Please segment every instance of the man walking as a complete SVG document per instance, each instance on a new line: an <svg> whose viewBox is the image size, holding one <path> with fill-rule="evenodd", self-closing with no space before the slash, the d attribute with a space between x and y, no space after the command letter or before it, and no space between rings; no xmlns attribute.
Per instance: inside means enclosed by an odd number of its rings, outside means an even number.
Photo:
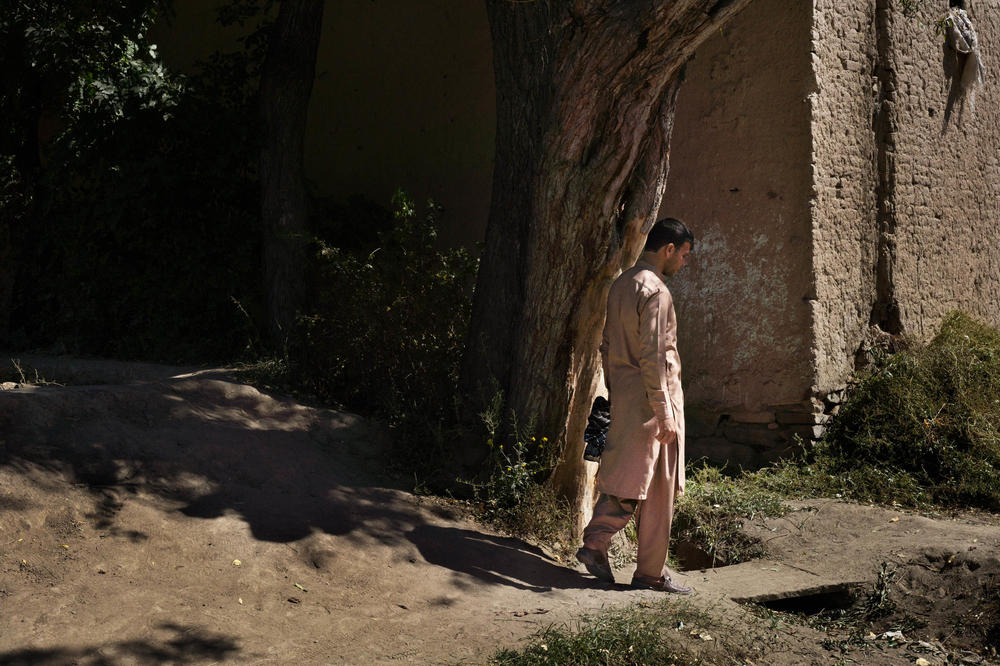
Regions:
<svg viewBox="0 0 1000 666"><path fill-rule="evenodd" d="M636 514L638 538L637 568L631 583L632 587L687 594L692 590L674 582L664 572L670 536L674 498L684 490L684 423L680 360L676 344L676 317L670 293L662 277L675 275L685 264L695 238L681 221L669 218L658 221L648 234L644 250L634 267L624 272L611 286L601 351L605 379L611 403L611 423L597 475L597 488L601 493L583 537L583 546L575 556L596 577L612 584L615 580L606 554L612 537Z"/></svg>

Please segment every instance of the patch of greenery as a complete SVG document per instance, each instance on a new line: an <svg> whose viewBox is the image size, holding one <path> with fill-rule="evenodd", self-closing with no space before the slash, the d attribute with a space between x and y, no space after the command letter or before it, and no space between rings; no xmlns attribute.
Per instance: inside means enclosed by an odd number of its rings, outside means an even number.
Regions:
<svg viewBox="0 0 1000 666"><path fill-rule="evenodd" d="M862 372L820 446L810 456L826 473L843 478L843 491L854 499L915 505L929 501L939 505L979 507L995 511L1000 509L1000 408L1000 332L957 311L947 316L938 334L927 345L876 357L870 368Z"/></svg>
<svg viewBox="0 0 1000 666"><path fill-rule="evenodd" d="M573 665L584 666L641 666L649 664L679 665L697 663L694 659L679 653L665 642L663 633L677 625L676 616L665 612L654 612L634 607L628 609L609 611L596 616L583 618L576 627L552 626L539 633L524 647L519 650L503 649L494 654L489 663L500 666Z"/></svg>
<svg viewBox="0 0 1000 666"><path fill-rule="evenodd" d="M523 428L512 418L509 437L502 437L502 394L498 393L480 417L486 430L489 455L483 466L482 482L465 481L471 487L483 519L504 531L517 536L530 536L557 548L563 557L571 553L572 510L568 501L558 496L551 486L545 483L553 468L552 447L548 437L531 434L532 427Z"/></svg>
<svg viewBox="0 0 1000 666"><path fill-rule="evenodd" d="M447 450L450 425L458 422L456 391L459 370L471 308L471 299L478 262L466 249L439 249L437 242L437 223L441 208L430 202L424 215L418 215L413 201L402 192L396 193L391 221L377 236L375 248L341 248L316 239L312 282L316 289L308 312L302 317L288 349L288 378L298 389L329 403L338 403L365 414L381 417L399 433L402 445L395 460L408 469L435 468Z"/></svg>
<svg viewBox="0 0 1000 666"><path fill-rule="evenodd" d="M764 546L759 539L744 532L742 528L746 522L758 517L771 517L784 515L788 510L780 494L754 483L749 475L736 478L725 476L719 468L704 466L692 472L687 480L685 494L676 502L672 533L672 541L688 541L712 557L714 565L723 566L761 557L765 554Z"/></svg>
<svg viewBox="0 0 1000 666"><path fill-rule="evenodd" d="M0 88L0 106L9 122L0 133L0 257L14 286L10 302L0 302L9 312L9 332L0 320L0 335L9 346L170 361L229 358L240 353L252 335L246 310L254 312L259 299L258 192L256 172L255 72L262 50L246 40L238 55L215 54L196 75L184 78L164 68L148 32L170 3L157 1L95 3L72 0L65 2L16 3L0 17L0 41L11 45L0 58L8 77Z"/></svg>
<svg viewBox="0 0 1000 666"><path fill-rule="evenodd" d="M806 458L781 461L756 471L743 473L739 479L750 486L776 493L786 498L813 498L820 497L843 498L861 502L903 505L916 508L927 508L929 503L926 493L909 474L896 470L862 465L852 469L844 469L835 464L837 460L831 457L828 448L824 442L806 446Z"/></svg>

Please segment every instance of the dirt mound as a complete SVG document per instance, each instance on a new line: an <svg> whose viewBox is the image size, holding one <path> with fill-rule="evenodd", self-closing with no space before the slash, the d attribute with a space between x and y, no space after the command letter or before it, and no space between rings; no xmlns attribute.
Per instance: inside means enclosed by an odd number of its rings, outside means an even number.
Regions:
<svg viewBox="0 0 1000 666"><path fill-rule="evenodd" d="M464 517L460 506L406 492L407 482L385 472L386 433L355 415L311 407L237 383L226 371L90 362L83 365L47 360L39 376L71 386L17 384L18 388L0 391L0 664L292 663L482 663L499 646L513 646L537 630L615 605L646 603L658 594L605 586L558 561L536 546L495 533ZM677 618L671 640L707 663L750 660L775 664L828 663L840 650L825 644L826 635L807 627L787 629L749 613L731 599L787 598L837 589L844 582L870 585L884 560L899 569L899 607L927 625L928 638L937 621L921 609L947 608L967 629L939 639L974 646L991 645L993 625L971 621L997 588L975 586L995 573L1000 534L994 524L930 519L882 509L830 502L801 503L786 517L747 526L767 543L772 559L678 575L698 592L667 607ZM914 657L902 648L880 646L875 663L912 663ZM952 606L934 602L943 586ZM627 565L617 578L628 581Z"/></svg>
<svg viewBox="0 0 1000 666"><path fill-rule="evenodd" d="M565 621L608 602L606 591L529 544L484 530L446 502L413 496L385 471L384 432L354 415L307 406L233 382L224 371L115 367L102 377L128 384L101 384L100 364L91 361L83 371L61 373L57 363L45 369L44 379L57 382L72 373L77 386L23 386L0 394L0 663L364 663L481 660L499 644L513 642L550 621Z"/></svg>
<svg viewBox="0 0 1000 666"><path fill-rule="evenodd" d="M892 611L877 623L878 628L885 630L898 627L908 636L949 646L953 649L962 649L995 655L1000 648L1000 562L995 551L989 555L976 549L963 552L931 550L896 570L889 597L892 603Z"/></svg>

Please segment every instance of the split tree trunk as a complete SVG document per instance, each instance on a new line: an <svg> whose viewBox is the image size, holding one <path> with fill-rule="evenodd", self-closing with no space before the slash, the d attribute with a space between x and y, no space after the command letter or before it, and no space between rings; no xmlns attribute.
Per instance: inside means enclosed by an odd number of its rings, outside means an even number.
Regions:
<svg viewBox="0 0 1000 666"><path fill-rule="evenodd" d="M493 40L497 98L497 145L491 211L473 311L468 350L463 369L463 390L483 402L498 389L503 391L506 409L522 423L533 419L536 433L553 439L562 455L550 482L580 509L581 523L589 513L590 485L582 455L582 436L598 377L600 338L608 289L616 274L633 263L659 208L665 185L675 100L684 64L702 40L750 0L535 0L531 2L487 0Z"/></svg>
<svg viewBox="0 0 1000 666"><path fill-rule="evenodd" d="M283 0L269 42L260 82L260 106L263 128L263 143L260 163L262 196L264 294L268 336L277 350L282 348L292 327L304 293L305 250L309 203L303 172L303 149L308 107L315 73L316 58L320 37L324 2L316 0Z"/></svg>

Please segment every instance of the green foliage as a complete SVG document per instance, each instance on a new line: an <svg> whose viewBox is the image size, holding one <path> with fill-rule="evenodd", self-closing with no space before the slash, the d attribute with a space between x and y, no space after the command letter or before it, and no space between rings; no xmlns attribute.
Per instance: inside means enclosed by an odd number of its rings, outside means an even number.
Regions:
<svg viewBox="0 0 1000 666"><path fill-rule="evenodd" d="M672 541L689 541L711 556L716 567L733 564L764 556L766 551L759 539L745 533L742 528L746 521L759 517L783 516L788 510L779 494L750 482L751 477L747 475L735 478L725 476L718 468L705 466L694 471L687 480L685 493L676 503L672 534Z"/></svg>
<svg viewBox="0 0 1000 666"><path fill-rule="evenodd" d="M166 2L92 3L87 2L15 3L16 10L0 19L0 32L21 45L7 52L20 98L5 96L0 104L17 120L19 142L7 140L0 163L0 207L19 221L11 228L12 270L16 285L10 341L15 347L57 345L70 351L172 360L232 356L251 338L246 311L255 312L259 292L255 123L252 94L256 87L252 48L231 59L219 53L197 75L185 80L166 71L145 34ZM36 125L48 117L56 133L39 147L22 137L37 136Z"/></svg>
<svg viewBox="0 0 1000 666"><path fill-rule="evenodd" d="M862 599L860 603L848 612L848 616L856 622L868 621L889 615L896 610L896 605L890 596L893 586L896 582L897 572L886 562L882 562L877 578L872 587L871 591Z"/></svg>
<svg viewBox="0 0 1000 666"><path fill-rule="evenodd" d="M455 421L455 398L460 360L471 309L471 295L478 263L465 249L440 250L436 244L436 227L440 208L430 203L425 216L418 216L411 200L400 192L394 199L394 221L378 238L379 246L369 253L346 250L316 240L315 311L301 318L301 326L290 348L290 370L301 388L327 401L334 401L385 418L390 424L426 438L442 424Z"/></svg>
<svg viewBox="0 0 1000 666"><path fill-rule="evenodd" d="M911 503L924 499L915 490L919 487L929 500L939 504L972 506L995 510L1000 509L1000 485L997 481L1000 468L1000 332L957 312L947 316L937 336L926 346L876 358L870 369L861 374L822 444L813 455L831 474L844 476L844 489L853 498L877 501L889 500L898 490L909 491L904 497Z"/></svg>
<svg viewBox="0 0 1000 666"><path fill-rule="evenodd" d="M495 441L495 432L488 439L490 456L486 464L487 480L481 484L473 484L476 498L482 507L481 516L487 521L509 533L521 536L531 536L541 541L559 547L568 555L570 544L569 538L572 525L571 507L566 499L558 497L553 489L545 483L552 467L549 458L550 445L547 437L521 435L509 440L506 446Z"/></svg>
<svg viewBox="0 0 1000 666"><path fill-rule="evenodd" d="M561 626L549 627L534 637L527 646L519 650L503 649L494 654L490 663L499 666L572 665L577 666L644 666L650 664L690 664L696 661L674 651L664 640L664 632L677 623L676 616L664 609L654 613L640 608L630 608L621 610L608 611L596 616L583 618L576 628Z"/></svg>
<svg viewBox="0 0 1000 666"><path fill-rule="evenodd" d="M741 478L752 486L774 492L786 497L808 498L821 497L844 498L867 502L924 507L929 503L926 493L908 473L882 467L860 466L848 469L844 468L830 455L829 448L824 442L809 446L804 459L782 461L757 471L745 473Z"/></svg>
<svg viewBox="0 0 1000 666"><path fill-rule="evenodd" d="M549 470L538 462L538 456L532 456L529 448L539 448L545 444L532 436L528 443L517 438L505 448L504 444L497 444L492 437L488 440L491 452L491 467L493 471L486 483L478 488L480 498L485 504L484 514L487 519L503 523L517 523L521 506L528 495L536 484L535 479Z"/></svg>

